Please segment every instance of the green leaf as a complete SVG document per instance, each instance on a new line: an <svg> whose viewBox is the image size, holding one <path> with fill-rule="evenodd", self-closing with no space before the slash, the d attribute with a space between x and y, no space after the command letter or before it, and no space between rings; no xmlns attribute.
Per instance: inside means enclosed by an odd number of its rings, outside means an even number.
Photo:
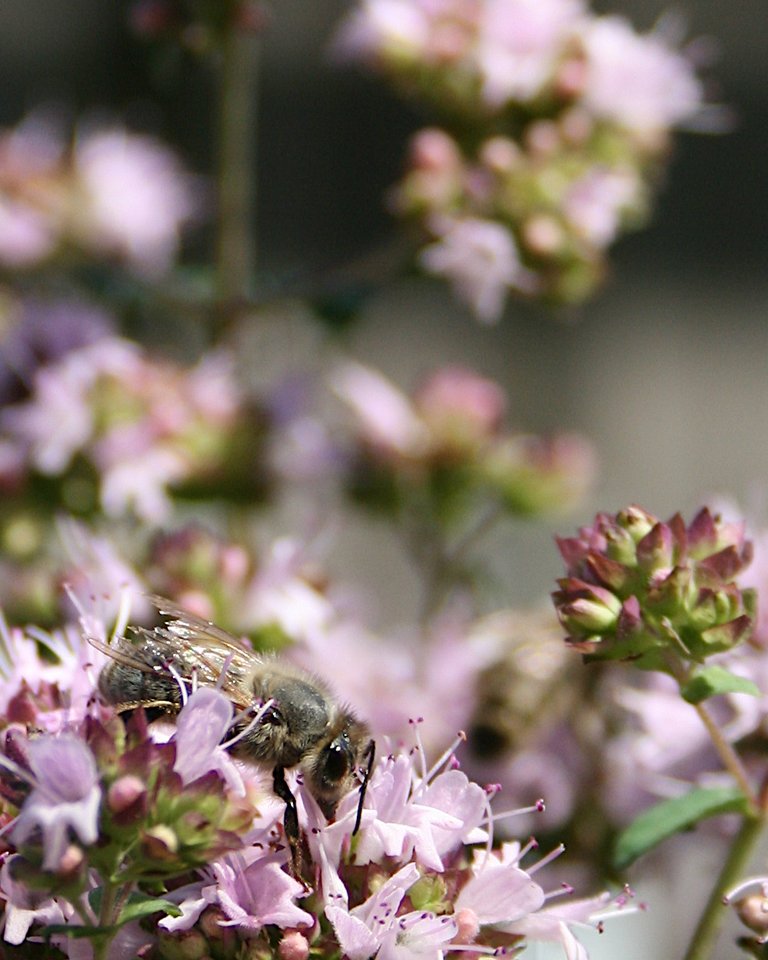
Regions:
<svg viewBox="0 0 768 960"><path fill-rule="evenodd" d="M691 704L697 704L715 695L730 693L745 693L755 696L760 696L760 689L750 680L734 674L720 666L710 666L700 671L685 684L681 691L683 698Z"/></svg>
<svg viewBox="0 0 768 960"><path fill-rule="evenodd" d="M121 926L131 921L136 920L154 913L161 912L174 917L182 916L182 912L178 905L164 898L157 898L138 893L132 893L120 913L117 924Z"/></svg>
<svg viewBox="0 0 768 960"><path fill-rule="evenodd" d="M700 821L726 812L744 812L747 808L747 800L737 788L697 788L683 796L664 801L644 812L627 828L618 837L614 853L614 864L617 870L623 870L638 858L675 833L691 828Z"/></svg>
<svg viewBox="0 0 768 960"><path fill-rule="evenodd" d="M176 917L181 916L182 912L178 906L169 900L134 891L130 893L115 923L109 927L89 928L93 930L108 931L114 931L125 924L157 912L162 912L168 915ZM96 916L100 915L103 893L103 888L99 887L90 891L88 895L89 904ZM66 930L70 929L70 925L64 925Z"/></svg>

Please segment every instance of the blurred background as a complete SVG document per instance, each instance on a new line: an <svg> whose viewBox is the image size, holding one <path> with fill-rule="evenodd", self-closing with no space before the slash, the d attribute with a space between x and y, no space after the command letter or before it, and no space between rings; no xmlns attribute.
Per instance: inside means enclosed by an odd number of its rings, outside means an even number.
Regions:
<svg viewBox="0 0 768 960"><path fill-rule="evenodd" d="M432 365L459 360L504 383L510 392L510 425L531 431L580 430L599 448L601 484L584 514L637 502L659 516L692 508L714 492L733 496L759 516L768 476L766 270L768 192L765 174L768 96L764 79L763 0L744 0L729 6L714 1L690 3L684 10L691 36L708 35L716 41L720 56L710 74L719 83L714 97L734 110L733 130L721 135L682 134L651 226L622 239L612 252L613 269L607 287L579 311L550 311L513 303L498 326L480 328L440 282L403 282L374 299L351 338L353 352L408 388ZM406 139L424 120L381 82L329 62L328 40L347 6L339 0L279 0L264 39L259 83L258 232L260 269L267 281L288 287L328 268L339 268L385 243L394 230L383 198L401 173ZM212 82L196 64L159 61L126 27L126 6L89 0L52 4L46 0L8 0L0 6L0 124L11 125L41 102L118 119L168 139L195 171L211 171ZM505 529L494 548L515 567L509 580L518 600L545 594L559 567L549 532L539 524ZM396 551L369 556L365 524L344 531L339 570L367 571L384 609L401 609L411 583ZM309 331L281 326L270 345L258 342L259 357L299 362L315 346ZM655 2L618 0L596 6L627 15L639 29L649 29L666 6Z"/></svg>
<svg viewBox="0 0 768 960"><path fill-rule="evenodd" d="M440 282L403 281L370 301L362 322L351 331L350 350L407 389L436 365L459 361L504 384L510 394L509 426L539 432L570 429L588 435L597 447L601 469L599 487L579 516L549 524L507 524L489 539L503 578L504 602L529 602L546 596L561 568L551 533L566 533L599 509L612 511L634 501L663 518L679 509L687 514L711 495L734 497L761 523L768 521L768 279L766 275L768 196L764 160L768 146L764 0L740 0L732 5L700 0L684 8L691 35L711 35L719 47L716 97L734 110L734 129L720 136L682 134L651 226L621 240L612 253L612 275L606 288L580 310L552 312L528 305L511 305L499 325L480 327ZM401 175L406 138L425 120L378 81L329 63L327 44L347 5L339 0L278 0L264 38L260 65L257 204L260 271L267 282L286 289L328 269L338 269L384 244L395 230L384 203L387 189ZM195 63L158 62L126 26L126 4L86 0L5 0L0 6L0 126L14 125L32 108L51 103L76 117L89 112L156 134L175 146L191 169L210 174L213 83ZM416 604L416 586L397 545L377 526L377 550L371 551L368 522L356 516L340 532L333 572L367 584L383 622L408 616ZM310 326L277 318L248 340L257 374L311 359L318 343ZM600 11L623 13L640 29L648 29L666 6L656 2L595 3ZM626 958L647 956L647 945L637 941L622 952ZM291 526L291 504L271 524ZM671 890L680 878L666 878Z"/></svg>

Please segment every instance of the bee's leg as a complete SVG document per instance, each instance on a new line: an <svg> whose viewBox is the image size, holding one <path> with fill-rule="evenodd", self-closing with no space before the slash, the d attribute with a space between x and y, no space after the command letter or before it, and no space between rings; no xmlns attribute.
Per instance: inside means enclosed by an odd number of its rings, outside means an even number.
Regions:
<svg viewBox="0 0 768 960"><path fill-rule="evenodd" d="M365 797L375 758L375 742L372 738L366 747L363 755L367 762L361 785L359 789L359 793L357 813L354 828L352 833L353 837L358 831L360 827Z"/></svg>
<svg viewBox="0 0 768 960"><path fill-rule="evenodd" d="M291 871L296 879L300 877L302 863L299 826L296 800L285 779L285 772L283 766L276 766L273 771L273 785L275 793L285 803L284 822L285 834L290 847L291 857Z"/></svg>

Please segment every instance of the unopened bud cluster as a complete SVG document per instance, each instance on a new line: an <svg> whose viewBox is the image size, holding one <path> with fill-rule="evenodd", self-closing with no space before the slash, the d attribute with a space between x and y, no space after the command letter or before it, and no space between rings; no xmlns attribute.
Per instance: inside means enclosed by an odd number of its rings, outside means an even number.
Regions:
<svg viewBox="0 0 768 960"><path fill-rule="evenodd" d="M635 660L640 667L665 669L667 650L692 661L701 661L711 654L728 650L750 634L755 610L755 591L739 588L735 578L751 559L751 543L745 540L741 524L727 524L704 508L687 527L679 513L665 523L634 505L614 515L598 514L592 527L581 528L577 537L558 539L559 550L567 566L567 576L559 580L559 588L553 595L555 606L570 643L594 660Z"/></svg>

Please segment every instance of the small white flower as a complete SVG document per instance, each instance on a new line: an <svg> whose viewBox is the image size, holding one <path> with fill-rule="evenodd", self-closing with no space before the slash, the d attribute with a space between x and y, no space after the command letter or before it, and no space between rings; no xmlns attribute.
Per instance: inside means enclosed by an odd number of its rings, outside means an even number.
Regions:
<svg viewBox="0 0 768 960"><path fill-rule="evenodd" d="M500 318L508 292L512 287L524 288L529 280L529 274L521 265L515 240L507 228L498 223L468 216L439 225L440 238L421 251L420 260L426 270L448 279L456 296L467 303L479 321L492 324Z"/></svg>

